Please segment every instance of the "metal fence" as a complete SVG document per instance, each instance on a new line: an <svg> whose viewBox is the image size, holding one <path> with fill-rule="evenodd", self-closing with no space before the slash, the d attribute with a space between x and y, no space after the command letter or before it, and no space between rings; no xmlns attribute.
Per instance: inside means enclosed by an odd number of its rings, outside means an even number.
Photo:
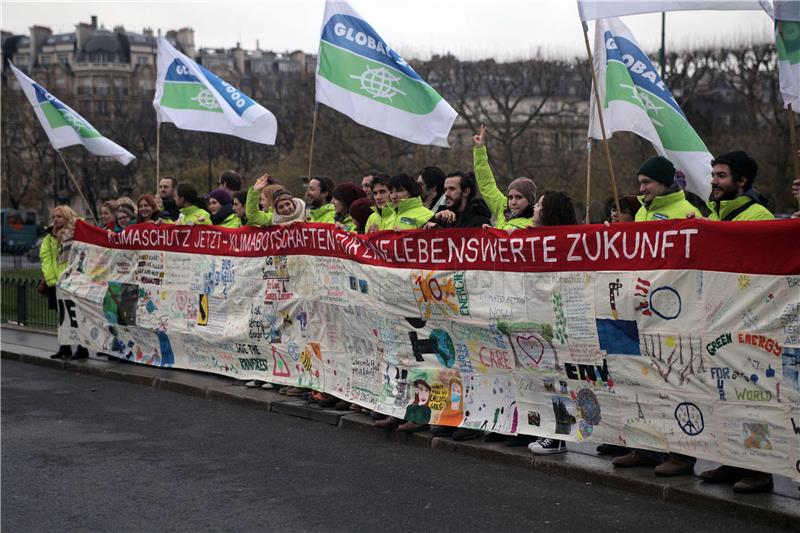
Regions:
<svg viewBox="0 0 800 533"><path fill-rule="evenodd" d="M48 297L38 293L37 288L39 283L38 279L28 279L2 276L0 280L0 300L2 311L0 319L4 323L8 322L22 325L46 328L55 328L58 324L58 311L48 309Z"/></svg>

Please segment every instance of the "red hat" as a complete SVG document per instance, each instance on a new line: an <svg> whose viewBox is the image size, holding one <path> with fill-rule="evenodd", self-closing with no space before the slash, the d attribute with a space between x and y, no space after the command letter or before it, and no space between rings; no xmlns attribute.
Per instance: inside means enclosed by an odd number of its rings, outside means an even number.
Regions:
<svg viewBox="0 0 800 533"><path fill-rule="evenodd" d="M369 216L373 213L372 206L375 204L368 198L364 197L356 200L351 204L349 211L350 215L358 225L360 228L365 226Z"/></svg>
<svg viewBox="0 0 800 533"><path fill-rule="evenodd" d="M333 197L343 202L348 209L355 201L366 196L365 193L361 187L349 182L345 182L336 186L333 191Z"/></svg>

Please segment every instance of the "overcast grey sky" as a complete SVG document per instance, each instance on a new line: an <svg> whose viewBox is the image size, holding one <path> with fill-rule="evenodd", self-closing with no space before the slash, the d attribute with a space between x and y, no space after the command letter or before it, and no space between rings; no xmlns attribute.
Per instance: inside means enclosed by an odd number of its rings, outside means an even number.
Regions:
<svg viewBox="0 0 800 533"><path fill-rule="evenodd" d="M463 58L494 57L501 60L530 56L539 51L546 54L565 56L584 55L584 45L575 0L406 0L400 3L381 0L352 0L351 3L385 40L406 57L426 58L435 53L452 53ZM233 47L238 41L246 49L255 48L257 39L262 49L281 51L299 49L316 53L324 4L324 0L275 0L215 2L136 1L71 2L15 1L3 0L0 9L0 26L3 30L27 34L30 26L36 24L50 27L56 33L73 31L77 22L89 22L91 15L97 15L100 23L110 29L121 24L128 30L139 32L145 27L165 30L189 26L194 29L196 47ZM691 46L702 43L729 43L734 40L771 40L771 21L764 12L685 12L667 14L667 48ZM656 50L660 41L660 14L627 17L623 19L647 50Z"/></svg>

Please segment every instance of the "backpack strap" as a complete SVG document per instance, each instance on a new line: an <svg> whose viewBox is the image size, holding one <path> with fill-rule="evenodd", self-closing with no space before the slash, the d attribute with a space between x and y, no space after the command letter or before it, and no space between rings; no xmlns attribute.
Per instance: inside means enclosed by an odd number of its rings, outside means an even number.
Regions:
<svg viewBox="0 0 800 533"><path fill-rule="evenodd" d="M758 203L752 199L746 203L728 213L722 220L725 221L732 221L739 215L748 209L752 205Z"/></svg>

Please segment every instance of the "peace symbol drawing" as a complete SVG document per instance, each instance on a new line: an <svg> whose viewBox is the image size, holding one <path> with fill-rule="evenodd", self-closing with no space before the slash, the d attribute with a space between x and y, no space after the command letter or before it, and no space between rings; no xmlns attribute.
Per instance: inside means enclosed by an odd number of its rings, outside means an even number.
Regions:
<svg viewBox="0 0 800 533"><path fill-rule="evenodd" d="M690 436L695 436L700 434L704 429L704 422L703 415L698 406L690 402L683 402L678 404L675 410L674 416L683 432Z"/></svg>

